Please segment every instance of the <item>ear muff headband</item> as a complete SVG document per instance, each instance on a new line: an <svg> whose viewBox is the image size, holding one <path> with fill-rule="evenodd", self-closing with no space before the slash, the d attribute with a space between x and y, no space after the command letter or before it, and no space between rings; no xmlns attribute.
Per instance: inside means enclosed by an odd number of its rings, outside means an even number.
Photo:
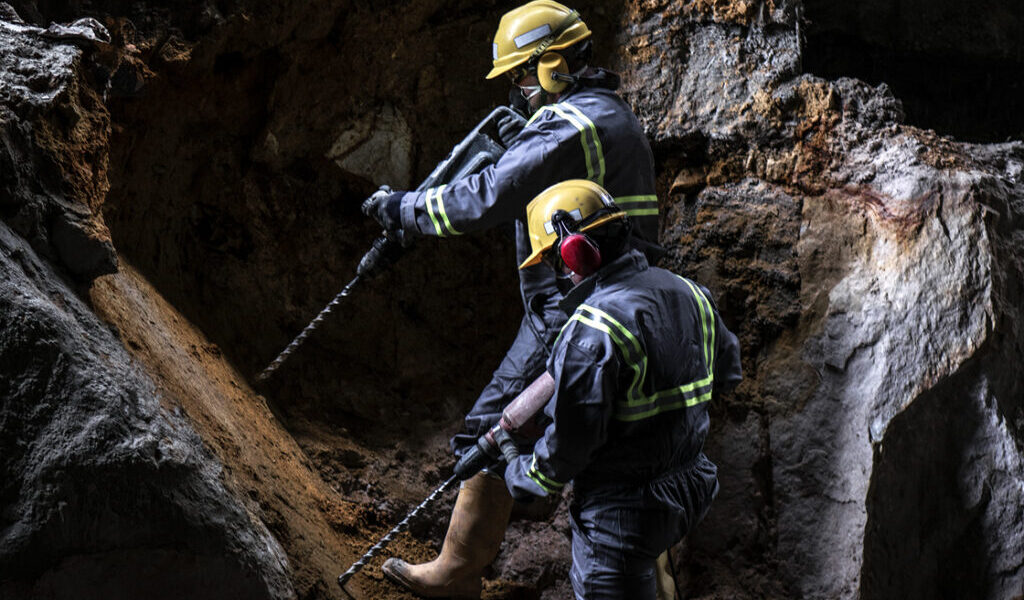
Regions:
<svg viewBox="0 0 1024 600"><path fill-rule="evenodd" d="M546 37L531 54L526 64L532 64L538 57L536 72L541 88L547 93L561 93L572 80L568 70L568 65L564 58L556 52L547 52L547 50L564 32L581 18L578 11L572 10Z"/></svg>
<svg viewBox="0 0 1024 600"><path fill-rule="evenodd" d="M560 36L564 32L572 25L581 18L578 11L572 10L562 21L558 26L554 28L548 36L538 46L531 54L529 58L524 62L529 63L543 55L547 50Z"/></svg>

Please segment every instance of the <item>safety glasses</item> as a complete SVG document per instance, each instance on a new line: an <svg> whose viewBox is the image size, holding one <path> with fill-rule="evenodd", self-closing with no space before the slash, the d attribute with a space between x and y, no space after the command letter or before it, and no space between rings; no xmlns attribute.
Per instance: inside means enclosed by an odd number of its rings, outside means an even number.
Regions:
<svg viewBox="0 0 1024 600"><path fill-rule="evenodd" d="M505 74L509 80L514 85L518 85L518 82L530 74L528 68L524 66L516 66L505 72Z"/></svg>

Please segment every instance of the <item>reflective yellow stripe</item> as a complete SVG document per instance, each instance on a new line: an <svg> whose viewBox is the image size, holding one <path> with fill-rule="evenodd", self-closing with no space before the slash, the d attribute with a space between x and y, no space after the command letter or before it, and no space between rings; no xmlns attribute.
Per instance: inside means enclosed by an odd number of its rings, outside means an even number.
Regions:
<svg viewBox="0 0 1024 600"><path fill-rule="evenodd" d="M583 150L589 180L596 181L596 174L595 166L592 159L589 145L586 138L587 131L584 125L558 105L549 105L547 108L572 124L580 132L580 140Z"/></svg>
<svg viewBox="0 0 1024 600"><path fill-rule="evenodd" d="M646 360L641 361L633 360L632 355L629 349L619 337L605 324L586 317L578 313L573 315L572 319L580 322L593 328L603 332L610 337L623 354L623 358L626 362L628 366L634 370L634 377L632 382L626 393L628 402L636 399L639 403L642 399L639 388L644 379Z"/></svg>
<svg viewBox="0 0 1024 600"><path fill-rule="evenodd" d="M644 403L641 387L646 378L647 358L638 340L628 329L606 312L582 303L578 309L589 312L613 326L630 342L631 348L625 346L621 339L609 330L606 331L622 352L627 364L634 369L635 374L633 382L627 392L627 402ZM634 351L637 356L633 356Z"/></svg>
<svg viewBox="0 0 1024 600"><path fill-rule="evenodd" d="M701 324L703 335L704 355L708 376L713 376L714 347L715 341L715 331L714 314L709 301L703 294L692 282L685 278L680 277L690 288L693 294L699 309L701 320Z"/></svg>
<svg viewBox="0 0 1024 600"><path fill-rule="evenodd" d="M542 107L530 117L527 121L527 127L531 124L544 112L550 108L547 106Z"/></svg>
<svg viewBox="0 0 1024 600"><path fill-rule="evenodd" d="M447 185L442 185L437 188L436 200L438 208L448 232L452 235L460 235L463 233L456 230L452 225L445 211L443 199L443 191Z"/></svg>
<svg viewBox="0 0 1024 600"><path fill-rule="evenodd" d="M714 334L714 315L710 302L694 284L685 278L680 277L692 291L700 315L703 353L707 376L703 378L669 389L658 391L649 396L643 393L643 384L646 379L648 359L637 337L623 325L606 312L582 303L566 325L575 321L606 334L619 350L626 365L634 371L633 380L626 392L626 399L617 401L613 417L621 421L637 421L686 406L691 407L711 400L713 386Z"/></svg>
<svg viewBox="0 0 1024 600"><path fill-rule="evenodd" d="M680 408L684 406L688 407L692 407L710 400L712 396L712 392L710 389L702 395L691 399L681 399L673 402L661 403L646 411L638 413L626 413L620 412L614 415L616 420L628 422L638 421L655 416L659 414Z"/></svg>
<svg viewBox="0 0 1024 600"><path fill-rule="evenodd" d="M565 102L556 104L546 105L539 110L528 120L527 125L531 123L545 111L552 112L564 119L574 126L580 132L580 140L584 155L584 159L588 174L587 178L603 186L606 169L602 146L594 123L577 108Z"/></svg>
<svg viewBox="0 0 1024 600"><path fill-rule="evenodd" d="M657 196L652 194L653 195L640 195L617 197L613 200L617 204L624 204L644 202L652 202L656 203L658 200Z"/></svg>
<svg viewBox="0 0 1024 600"><path fill-rule="evenodd" d="M437 188L429 188L426 192L426 203L428 214L434 226L435 230L437 236L441 237L444 235L442 231L441 226L437 218L433 202L433 195L437 192Z"/></svg>
<svg viewBox="0 0 1024 600"><path fill-rule="evenodd" d="M449 235L462 235L452 225L445 211L442 194L446 185L442 185L436 188L429 188L426 192L426 203L428 214L434 226L437 236L441 237L445 237Z"/></svg>
<svg viewBox="0 0 1024 600"><path fill-rule="evenodd" d="M627 214L631 216L656 216L659 214L658 205L658 199L656 195L635 195L614 198L614 202Z"/></svg>
<svg viewBox="0 0 1024 600"><path fill-rule="evenodd" d="M545 476L537 467L537 461L535 453L532 459L531 467L526 475L541 487L541 488L550 493L557 493L566 485Z"/></svg>
<svg viewBox="0 0 1024 600"><path fill-rule="evenodd" d="M604 178L606 171L606 166L603 154L603 150L596 127L592 120L576 107L568 102L561 103L576 115L580 121L589 129L594 152L596 156L597 164L597 178L593 180L603 187L604 184Z"/></svg>

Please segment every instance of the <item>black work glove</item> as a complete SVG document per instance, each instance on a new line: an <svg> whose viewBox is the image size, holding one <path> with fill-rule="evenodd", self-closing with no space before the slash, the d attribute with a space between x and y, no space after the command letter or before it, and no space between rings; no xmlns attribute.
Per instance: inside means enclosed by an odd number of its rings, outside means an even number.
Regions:
<svg viewBox="0 0 1024 600"><path fill-rule="evenodd" d="M506 115L498 121L497 126L499 136L504 146L508 148L515 140L524 127L524 120L512 115Z"/></svg>
<svg viewBox="0 0 1024 600"><path fill-rule="evenodd" d="M405 192L393 192L386 184L363 202L361 209L364 214L373 218L383 227L386 234L389 238L405 243L400 213L401 198Z"/></svg>

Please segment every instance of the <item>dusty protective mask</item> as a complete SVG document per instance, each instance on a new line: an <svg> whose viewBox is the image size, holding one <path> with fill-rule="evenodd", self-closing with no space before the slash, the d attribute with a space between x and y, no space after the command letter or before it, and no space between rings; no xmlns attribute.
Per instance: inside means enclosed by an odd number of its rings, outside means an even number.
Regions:
<svg viewBox="0 0 1024 600"><path fill-rule="evenodd" d="M543 88L539 85L518 85L519 88L524 99L528 102L535 96L543 91Z"/></svg>

